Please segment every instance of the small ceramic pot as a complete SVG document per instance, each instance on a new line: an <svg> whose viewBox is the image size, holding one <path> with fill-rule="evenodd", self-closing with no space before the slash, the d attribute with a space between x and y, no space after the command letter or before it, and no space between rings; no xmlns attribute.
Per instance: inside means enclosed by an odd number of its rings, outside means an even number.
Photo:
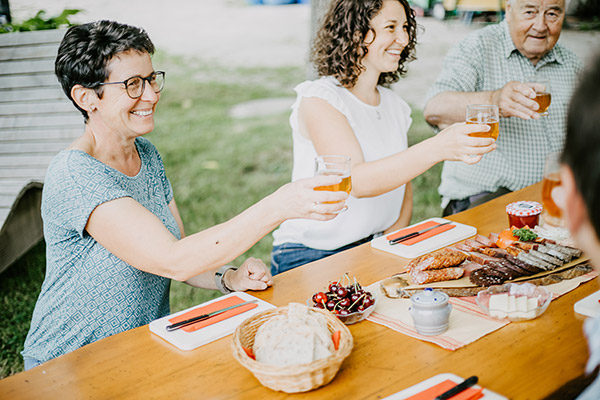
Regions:
<svg viewBox="0 0 600 400"><path fill-rule="evenodd" d="M416 293L411 296L411 304L409 311L413 319L416 330L420 334L429 336L442 334L447 331L449 323L449 317L452 307L448 302L449 296L443 292L434 290L431 288L425 288L424 290Z"/></svg>

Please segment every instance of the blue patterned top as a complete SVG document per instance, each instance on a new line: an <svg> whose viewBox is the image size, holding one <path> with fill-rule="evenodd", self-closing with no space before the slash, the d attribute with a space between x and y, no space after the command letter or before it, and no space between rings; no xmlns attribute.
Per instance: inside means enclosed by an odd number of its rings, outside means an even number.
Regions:
<svg viewBox="0 0 600 400"><path fill-rule="evenodd" d="M175 237L180 238L179 228L168 206L173 197L171 185L166 176L162 160L156 149L147 139L137 138L135 142L141 161L141 168L136 176L130 177L106 165L84 152L77 150L62 150L49 165L42 197L42 212L47 258L46 275L33 315L30 329L24 345L23 356L44 362L105 337L144 325L169 313L169 279L138 270L115 256L91 237L84 229L91 213L98 205L118 198L131 197L156 215Z"/></svg>

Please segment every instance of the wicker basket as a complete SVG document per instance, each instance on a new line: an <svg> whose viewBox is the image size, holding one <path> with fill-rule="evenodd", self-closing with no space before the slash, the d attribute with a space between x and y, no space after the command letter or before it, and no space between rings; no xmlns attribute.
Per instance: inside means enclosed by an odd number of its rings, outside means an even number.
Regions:
<svg viewBox="0 0 600 400"><path fill-rule="evenodd" d="M330 357L305 364L282 367L261 363L249 357L242 347L253 349L255 335L259 327L272 317L279 315L287 315L288 307L284 306L259 313L245 320L236 330L233 336L232 348L234 357L246 368L251 371L261 384L273 390L291 393L305 392L327 384L334 378L343 361L351 352L353 345L353 339L349 329L332 314L323 310L312 308L310 312L318 312L323 314L327 321L328 329L332 333L339 330L341 332L338 350Z"/></svg>

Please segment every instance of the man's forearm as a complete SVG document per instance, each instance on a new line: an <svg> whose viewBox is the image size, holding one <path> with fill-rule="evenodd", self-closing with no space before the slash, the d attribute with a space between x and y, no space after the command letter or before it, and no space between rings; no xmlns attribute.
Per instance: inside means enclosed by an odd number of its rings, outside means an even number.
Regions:
<svg viewBox="0 0 600 400"><path fill-rule="evenodd" d="M467 105L472 104L494 104L492 99L494 91L476 92L451 92L447 91L439 94L434 97L426 104L424 112L424 117L429 124L436 126L441 130L452 124L465 121L466 111Z"/></svg>

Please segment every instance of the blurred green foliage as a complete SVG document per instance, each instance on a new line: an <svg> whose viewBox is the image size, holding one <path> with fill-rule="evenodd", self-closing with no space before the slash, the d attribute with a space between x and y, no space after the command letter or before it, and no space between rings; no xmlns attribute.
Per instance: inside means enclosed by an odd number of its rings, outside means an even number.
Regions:
<svg viewBox="0 0 600 400"><path fill-rule="evenodd" d="M45 17L46 11L41 9L34 17L20 23L16 22L4 24L0 25L0 33L21 32L55 29L72 26L73 24L69 21L69 17L80 12L78 9L64 9L60 15L47 18Z"/></svg>

